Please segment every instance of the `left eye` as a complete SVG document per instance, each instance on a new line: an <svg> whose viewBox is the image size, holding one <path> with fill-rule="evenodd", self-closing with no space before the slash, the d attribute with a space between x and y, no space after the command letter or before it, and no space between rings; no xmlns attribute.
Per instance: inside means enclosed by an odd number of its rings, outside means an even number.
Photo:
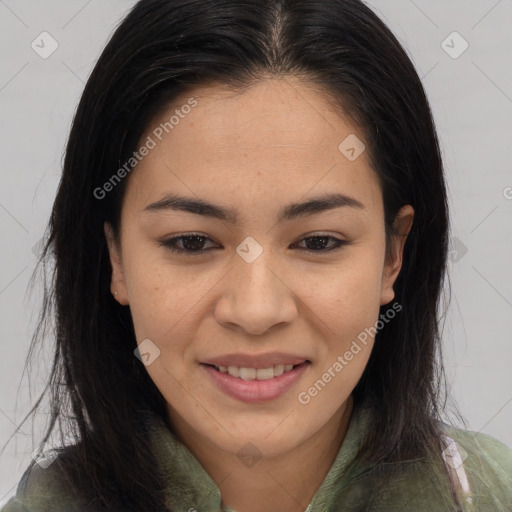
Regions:
<svg viewBox="0 0 512 512"><path fill-rule="evenodd" d="M201 247L205 240L211 240L207 236L196 234L184 235L167 239L161 241L160 244L164 246L171 251L177 253L184 253L188 255L201 255L209 250ZM305 242L308 245L313 245L314 248L301 248L298 250L313 253L334 251L344 245L348 245L352 243L345 240L341 240L329 235L317 235L304 238L299 243ZM328 240L332 240L333 244L326 247ZM178 242L182 244L182 247L178 246Z"/></svg>

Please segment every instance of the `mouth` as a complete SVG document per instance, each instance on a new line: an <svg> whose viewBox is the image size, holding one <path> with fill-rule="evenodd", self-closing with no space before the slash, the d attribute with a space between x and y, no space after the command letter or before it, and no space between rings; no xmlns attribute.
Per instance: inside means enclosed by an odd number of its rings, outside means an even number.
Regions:
<svg viewBox="0 0 512 512"><path fill-rule="evenodd" d="M233 377L248 381L253 380L269 380L282 375L285 373L289 372L302 365L309 363L309 361L307 360L299 364L279 364L270 366L266 368L254 368L246 367L214 365L207 364L205 365L214 368L218 373L227 374Z"/></svg>
<svg viewBox="0 0 512 512"><path fill-rule="evenodd" d="M297 385L311 363L308 359L298 364L279 364L260 368L216 365L204 363L200 364L215 386L214 388L239 401L250 403L259 403L268 402L276 399Z"/></svg>

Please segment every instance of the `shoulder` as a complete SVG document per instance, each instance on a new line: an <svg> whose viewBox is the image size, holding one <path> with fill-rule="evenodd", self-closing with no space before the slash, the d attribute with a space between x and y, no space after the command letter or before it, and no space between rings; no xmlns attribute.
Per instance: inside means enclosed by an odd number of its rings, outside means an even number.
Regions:
<svg viewBox="0 0 512 512"><path fill-rule="evenodd" d="M381 462L371 466L355 466L348 482L344 480L334 489L334 495L327 500L331 506L330 511L342 509L348 511L364 510L369 511L398 510L413 510L417 512L430 512L434 510L455 510L450 485L450 477L461 492L463 511L494 512L510 512L512 508L512 449L503 443L489 435L453 427L443 423L441 427L444 444L441 461L435 461L426 457L395 462Z"/></svg>
<svg viewBox="0 0 512 512"><path fill-rule="evenodd" d="M36 461L32 461L25 471L17 487L16 493L0 512L41 512L49 510L56 512L76 512L86 510L71 490L71 486L67 484L65 467L73 458L75 451L75 446L68 446L45 451Z"/></svg>
<svg viewBox="0 0 512 512"><path fill-rule="evenodd" d="M459 466L465 470L469 485L473 485L472 492L493 492L498 496L506 497L508 506L512 503L512 449L501 441L487 434L456 428L443 423L446 446L443 456L448 465L455 469Z"/></svg>
<svg viewBox="0 0 512 512"><path fill-rule="evenodd" d="M444 449L442 453L447 472L450 476L468 510L473 510L495 512L507 512L511 510L512 502L512 449L500 441L490 435L454 427L443 423L442 425Z"/></svg>
<svg viewBox="0 0 512 512"><path fill-rule="evenodd" d="M469 449L468 456L472 454L483 457L482 462L486 461L490 463L495 462L512 470L512 448L495 438L487 434L458 428L443 423L443 431L446 436L456 441L458 445Z"/></svg>

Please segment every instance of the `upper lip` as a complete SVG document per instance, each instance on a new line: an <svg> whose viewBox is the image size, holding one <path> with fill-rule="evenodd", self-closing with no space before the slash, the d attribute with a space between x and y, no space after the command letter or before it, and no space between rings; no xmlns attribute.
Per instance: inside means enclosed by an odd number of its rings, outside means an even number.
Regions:
<svg viewBox="0 0 512 512"><path fill-rule="evenodd" d="M231 366L261 369L270 367L276 365L283 365L290 364L297 365L309 360L302 356L278 352L257 355L253 355L237 353L223 355L207 359L201 362L205 364L230 367Z"/></svg>

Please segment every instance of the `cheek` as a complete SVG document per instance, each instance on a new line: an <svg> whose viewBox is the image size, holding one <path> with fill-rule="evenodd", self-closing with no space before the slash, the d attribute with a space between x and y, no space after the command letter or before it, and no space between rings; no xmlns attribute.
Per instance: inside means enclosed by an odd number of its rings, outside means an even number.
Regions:
<svg viewBox="0 0 512 512"><path fill-rule="evenodd" d="M323 286L316 289L316 297L309 298L322 321L317 324L324 334L324 350L318 351L319 359L311 368L311 373L296 397L303 428L316 428L328 421L349 396L364 372L373 347L375 331L373 329L379 317L380 305L380 271L377 266L359 264L348 266L337 273L337 277L325 282ZM370 263L371 258L366 261Z"/></svg>
<svg viewBox="0 0 512 512"><path fill-rule="evenodd" d="M200 271L198 266L192 265L188 267L171 263L162 250L140 243L126 258L125 265L127 289L136 338L138 343L147 338L157 345L161 352L161 362L165 360L165 367L177 374L181 374L182 370L180 360L190 362L193 356L194 339L201 321L208 312L205 308L208 303L208 295L222 276L222 272ZM153 364L147 369L154 372Z"/></svg>
<svg viewBox="0 0 512 512"><path fill-rule="evenodd" d="M318 271L314 273L302 272L300 285L298 281L296 290L300 290L300 298L330 329L332 335L339 341L353 335L357 335L360 330L369 325L373 325L379 312L380 304L382 269L382 264L379 256L380 247L373 250L369 249L354 251L351 256L345 259L327 272Z"/></svg>
<svg viewBox="0 0 512 512"><path fill-rule="evenodd" d="M129 305L134 325L136 336L138 341L147 337L157 340L178 321L180 314L180 308L183 309L183 296L189 291L184 278L172 267L164 265L159 256L159 250L142 243L131 243L127 235L124 263L124 275L129 301Z"/></svg>

